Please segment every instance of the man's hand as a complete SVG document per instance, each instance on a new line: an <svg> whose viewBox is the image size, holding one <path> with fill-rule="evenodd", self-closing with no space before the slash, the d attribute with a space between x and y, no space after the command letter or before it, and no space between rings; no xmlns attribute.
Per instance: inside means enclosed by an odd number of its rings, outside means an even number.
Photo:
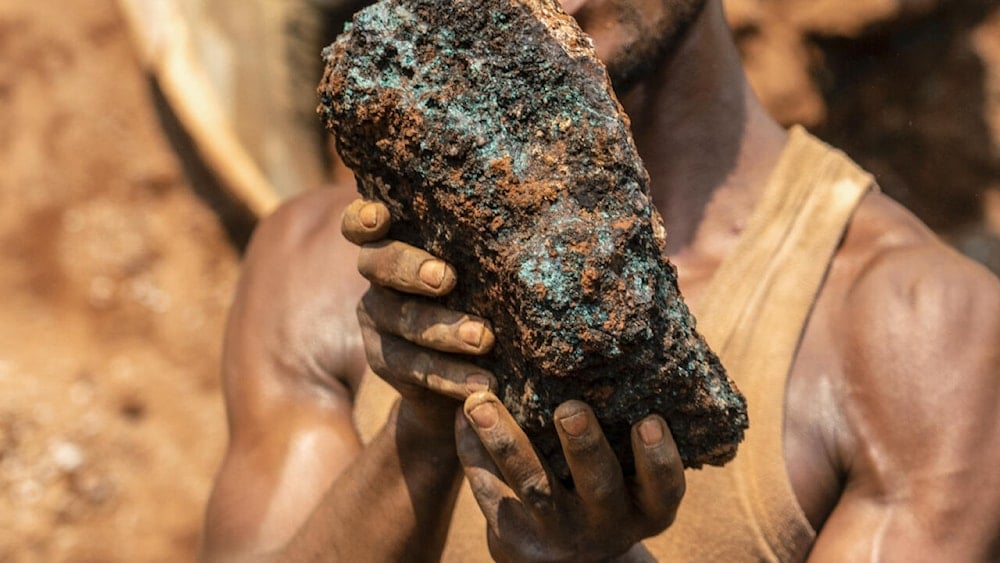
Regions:
<svg viewBox="0 0 1000 563"><path fill-rule="evenodd" d="M365 230L370 237L382 237L388 225L388 212L375 208L384 220L376 229L360 229L371 222L365 214L342 212L353 192L333 188L310 191L284 205L259 225L248 252L226 335L225 394L231 438L208 505L203 556L208 561L306 561L315 560L360 561L439 560L460 481L461 467L455 454L453 416L460 403L450 398L445 422L428 421L419 401L404 400L370 441L362 443L354 425L355 397L368 368L356 321L356 306L369 284L356 272L358 247L343 238L340 220L357 221L355 230ZM406 273L404 259L397 279L420 280ZM371 264L398 266L393 260L369 260ZM391 372L402 388L408 380ZM398 355L388 355L393 362L402 363ZM441 402L443 396L426 392Z"/></svg>
<svg viewBox="0 0 1000 563"><path fill-rule="evenodd" d="M637 475L627 481L590 408L576 400L565 403L555 411L556 424L575 485L571 491L552 478L521 429L495 396L485 391L495 387L493 375L459 356L485 354L492 348L494 336L486 320L447 309L428 298L446 295L456 284L454 268L424 251L401 242L383 240L390 227L389 211L380 203L358 200L347 207L341 225L345 238L361 246L358 269L372 284L357 310L369 363L376 373L395 387L436 425L452 418L457 399L466 399L465 414L473 423L470 427L460 415L457 430L459 452L474 493L487 519L491 553L499 561L575 561L640 558L645 553L638 541L663 531L672 521L684 489L683 467L666 423L658 416L647 417L632 430Z"/></svg>
<svg viewBox="0 0 1000 563"><path fill-rule="evenodd" d="M479 355L490 352L495 338L486 320L448 309L429 299L447 294L455 286L455 272L451 266L422 250L398 241L382 240L391 226L389 212L381 203L358 200L348 206L343 215L342 230L347 239L361 246L357 269L373 284L362 299L357 311L368 361L374 372L395 387L428 420L450 425L457 400L465 399L471 392L490 389L494 376L470 362L458 359L455 355Z"/></svg>
<svg viewBox="0 0 1000 563"><path fill-rule="evenodd" d="M633 561L649 559L638 541L657 534L671 525L685 488L683 467L675 444L663 419L653 414L632 427L632 441L637 475L627 480L591 409L580 401L569 401L559 406L554 413L555 424L573 480L572 490L554 479L508 411L494 395L483 391L469 397L456 424L458 452L473 492L487 520L490 553L498 561Z"/></svg>

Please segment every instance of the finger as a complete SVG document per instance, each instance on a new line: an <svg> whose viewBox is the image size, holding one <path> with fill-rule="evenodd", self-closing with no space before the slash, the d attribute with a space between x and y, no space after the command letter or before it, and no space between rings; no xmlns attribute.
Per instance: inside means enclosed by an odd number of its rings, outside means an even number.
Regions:
<svg viewBox="0 0 1000 563"><path fill-rule="evenodd" d="M342 215L341 230L346 239L355 244L360 245L382 239L387 234L391 224L391 217L388 209L380 202L357 199L348 205Z"/></svg>
<svg viewBox="0 0 1000 563"><path fill-rule="evenodd" d="M674 440L664 420L656 415L650 415L632 427L632 443L636 466L637 500L641 510L659 527L658 532L672 523L685 490L684 468Z"/></svg>
<svg viewBox="0 0 1000 563"><path fill-rule="evenodd" d="M409 297L394 291L374 287L365 294L359 306L379 331L394 334L418 345L442 352L481 355L491 351L495 338L488 322L481 318L448 309L435 303L418 298Z"/></svg>
<svg viewBox="0 0 1000 563"><path fill-rule="evenodd" d="M585 403L578 401L568 401L558 406L554 413L557 431L573 480L576 493L581 498L588 513L598 522L620 519L629 513L629 500L620 465L614 452L605 437L593 412Z"/></svg>
<svg viewBox="0 0 1000 563"><path fill-rule="evenodd" d="M368 363L374 372L390 383L428 389L461 400L477 391L487 390L496 386L495 378L487 371L471 363L458 360L454 357L417 346L403 339L374 330L369 319L363 319L363 312L359 311L359 318Z"/></svg>
<svg viewBox="0 0 1000 563"><path fill-rule="evenodd" d="M407 293L431 296L438 296L446 294L452 290L456 281L454 269L443 261L422 250L399 241L384 241L363 246L359 254L358 269L361 274L375 285L386 287Z"/></svg>
<svg viewBox="0 0 1000 563"><path fill-rule="evenodd" d="M490 526L495 526L495 517L498 512L500 503L506 498L515 499L514 493L504 482L499 469L475 432L470 426L463 412L456 415L456 444L458 455L471 490Z"/></svg>
<svg viewBox="0 0 1000 563"><path fill-rule="evenodd" d="M472 492L488 524L487 529L490 552L504 551L511 538L520 541L534 537L535 520L505 481L499 468L463 414L456 416L456 443L459 457ZM502 539L499 530L504 530Z"/></svg>
<svg viewBox="0 0 1000 563"><path fill-rule="evenodd" d="M482 444L496 465L505 481L524 505L538 518L554 513L555 506L552 482L529 440L494 394L487 392L479 392L471 395L465 400L464 411Z"/></svg>

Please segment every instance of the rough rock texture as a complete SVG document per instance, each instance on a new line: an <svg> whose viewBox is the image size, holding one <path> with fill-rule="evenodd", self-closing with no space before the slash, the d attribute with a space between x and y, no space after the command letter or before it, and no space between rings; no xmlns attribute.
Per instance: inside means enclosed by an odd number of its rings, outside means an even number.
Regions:
<svg viewBox="0 0 1000 563"><path fill-rule="evenodd" d="M180 169L163 134L121 20L110 0L43 0L39 2L0 2L0 170L0 240L0 282L5 298L0 327L0 559L5 562L75 562L194 561L207 493L227 436L217 374L221 325L238 270L237 253L229 246L210 209L191 194L191 181ZM829 111L821 135L831 127L867 141L850 149L853 156L905 171L913 159L895 156L899 143L874 143L890 125L893 138L925 152L965 155L969 145L990 146L995 163L1000 153L1000 6L953 0L918 18L894 17L866 31L815 47L816 33L797 26L792 30L817 57L808 59L815 82L843 86L821 92L825 105L855 107L857 112ZM791 51L776 34L789 6L817 4L817 0L727 0L727 6L762 6L768 20L737 22L752 73L777 84L797 66L765 63ZM940 118L928 123L914 104L896 103L890 113L872 97L871 82L846 68L834 73L821 59L834 53L858 53L866 59L865 75L893 77L910 92L925 92L929 104L945 85L948 94L934 116L952 111L954 126L968 129L961 137L938 138ZM949 205L954 186L981 186L982 205L991 209L991 232L1000 234L1000 174L985 182L937 174L906 177L910 192ZM931 64L923 49L881 49L884 38L912 34L949 57L969 52L979 71L958 73L948 63ZM867 0L853 0L826 6L831 16L854 14L862 21ZM970 104L951 92L980 93L983 100ZM770 108L784 107L785 98L764 96ZM312 92L303 92L308 110L316 106ZM939 25L967 18L962 26Z"/></svg>
<svg viewBox="0 0 1000 563"><path fill-rule="evenodd" d="M349 28L325 53L327 70L320 88L322 114L346 163L355 171L362 194L387 202L396 221L392 236L424 248L456 265L460 284L447 301L451 307L479 314L493 321L498 345L483 364L501 378L500 396L543 453L560 466L558 442L551 425L553 408L565 399L578 398L592 404L625 465L630 459L628 433L631 423L650 412L662 413L669 423L686 465L721 464L731 459L747 425L744 401L702 338L678 292L675 271L663 256L663 229L647 195L648 178L631 140L628 124L589 41L569 17L547 0L504 0L441 2L430 0L381 1L358 14Z"/></svg>

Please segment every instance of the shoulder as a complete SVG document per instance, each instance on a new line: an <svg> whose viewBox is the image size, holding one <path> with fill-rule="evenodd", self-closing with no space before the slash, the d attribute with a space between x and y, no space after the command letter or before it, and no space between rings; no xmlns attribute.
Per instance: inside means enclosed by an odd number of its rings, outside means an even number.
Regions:
<svg viewBox="0 0 1000 563"><path fill-rule="evenodd" d="M242 276L235 300L235 310L244 312L255 323L264 324L278 344L272 344L270 353L292 373L309 373L321 384L332 377L355 390L365 370L355 311L358 301L369 285L357 271L358 247L345 239L341 232L341 220L344 208L358 197L352 186L331 186L307 191L286 202L261 221L255 230L245 255Z"/></svg>
<svg viewBox="0 0 1000 563"><path fill-rule="evenodd" d="M336 246L353 247L340 234L341 215L349 203L358 197L356 193L344 186L331 186L306 191L284 202L270 214L262 218L254 232L247 253L251 257L256 253L270 251L259 247L279 247L284 249L298 247L312 239L323 237L324 243Z"/></svg>
<svg viewBox="0 0 1000 563"><path fill-rule="evenodd" d="M839 305L830 319L833 342L842 363L841 402L850 431L853 456L848 454L848 471L873 480L881 494L899 494L917 479L928 478L936 472L953 477L957 467L968 464L968 477L1000 463L1000 294L1000 282L991 272L949 248L907 211L883 195L873 194L860 207L830 274L836 279ZM940 486L961 489L964 485L939 479Z"/></svg>
<svg viewBox="0 0 1000 563"><path fill-rule="evenodd" d="M884 195L872 194L863 202L846 236L839 258L843 263L835 265L836 273L841 275L843 306L837 320L839 325L850 327L846 344L866 348L883 348L884 352L922 354L938 352L954 355L943 349L954 346L963 349L980 343L996 345L1000 323L1000 281L984 267L961 255L943 242L907 211Z"/></svg>
<svg viewBox="0 0 1000 563"><path fill-rule="evenodd" d="M952 250L905 210L881 194L870 194L858 210L833 263L819 303L826 347L833 360L819 370L827 373L834 411L826 420L831 421L841 494L813 553L843 553L861 548L886 555L957 561L987 560L1000 520L1000 400L1000 283L993 274Z"/></svg>

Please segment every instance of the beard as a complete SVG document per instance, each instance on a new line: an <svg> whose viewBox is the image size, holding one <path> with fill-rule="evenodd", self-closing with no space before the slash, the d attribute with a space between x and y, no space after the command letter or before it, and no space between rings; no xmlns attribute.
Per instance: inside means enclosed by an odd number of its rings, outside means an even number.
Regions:
<svg viewBox="0 0 1000 563"><path fill-rule="evenodd" d="M672 55L675 50L701 12L707 0L661 0L670 4L666 9L667 13L658 21L650 22L648 16L629 0L611 0L615 4L621 36L626 39L619 47L609 54L605 63L615 92L620 96L625 95L646 78L666 58Z"/></svg>

